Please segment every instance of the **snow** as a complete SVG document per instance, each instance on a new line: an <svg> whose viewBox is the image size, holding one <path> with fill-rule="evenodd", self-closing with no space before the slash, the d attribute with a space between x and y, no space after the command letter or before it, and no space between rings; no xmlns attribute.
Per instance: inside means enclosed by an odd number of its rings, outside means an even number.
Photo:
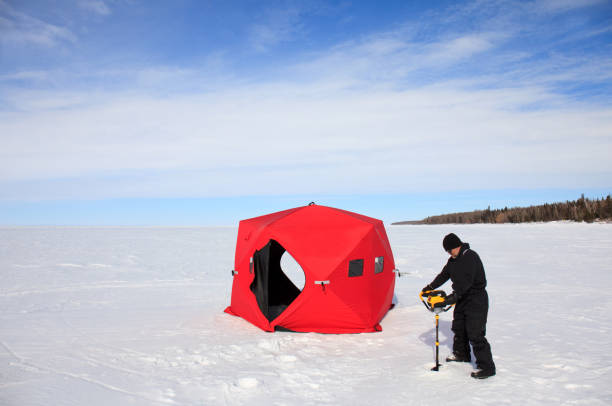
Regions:
<svg viewBox="0 0 612 406"><path fill-rule="evenodd" d="M608 405L612 403L612 300L607 292L612 284L612 224L551 223L511 225L387 226L398 269L410 274L396 279L397 307L382 320L383 332L351 335L327 335L310 333L264 332L239 318L223 313L230 297L236 228L0 228L0 405L252 405L402 405L450 402L454 404L537 405ZM468 377L474 364L443 364L439 372L429 371L434 363L434 317L419 303L418 292L438 273L446 258L441 246L442 236L453 231L481 255L487 272L491 304L487 334L497 366L497 376L481 381ZM443 313L440 322L441 359L450 353L452 313Z"/></svg>

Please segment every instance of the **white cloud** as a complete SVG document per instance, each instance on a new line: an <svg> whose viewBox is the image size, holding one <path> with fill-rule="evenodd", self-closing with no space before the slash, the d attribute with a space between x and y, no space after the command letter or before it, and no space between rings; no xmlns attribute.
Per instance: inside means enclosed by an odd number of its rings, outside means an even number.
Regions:
<svg viewBox="0 0 612 406"><path fill-rule="evenodd" d="M602 187L610 173L608 154L611 145L612 111L606 110L584 111L575 106L540 112L519 111L521 105L557 97L528 89L509 89L470 91L444 86L402 91L373 91L317 92L308 85L261 86L231 88L214 94L153 99L143 95L112 98L88 96L91 103L65 109L1 114L0 131L3 135L0 180L5 186L1 197L55 198L60 197L189 196L325 192L352 193L440 188L448 186L448 172L459 174L451 181L456 188L544 187L563 186L570 178ZM30 94L28 98L45 99L45 94Z"/></svg>

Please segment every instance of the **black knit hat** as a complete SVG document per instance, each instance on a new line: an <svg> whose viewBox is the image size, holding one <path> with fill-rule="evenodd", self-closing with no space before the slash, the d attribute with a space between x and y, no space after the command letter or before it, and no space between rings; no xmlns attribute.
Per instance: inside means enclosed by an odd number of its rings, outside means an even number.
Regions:
<svg viewBox="0 0 612 406"><path fill-rule="evenodd" d="M451 234L446 235L443 240L443 244L444 250L448 252L449 251L453 249L462 245L462 243L458 236L453 233L449 233Z"/></svg>

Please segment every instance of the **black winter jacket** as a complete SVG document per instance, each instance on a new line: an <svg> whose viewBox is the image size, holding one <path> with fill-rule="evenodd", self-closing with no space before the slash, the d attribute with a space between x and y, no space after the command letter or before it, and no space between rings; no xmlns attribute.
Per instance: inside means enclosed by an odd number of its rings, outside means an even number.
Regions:
<svg viewBox="0 0 612 406"><path fill-rule="evenodd" d="M450 257L447 263L430 285L432 289L436 289L450 279L452 282L452 288L457 296L457 306L460 307L470 301L470 298L476 299L487 293L485 289L487 284L483 265L479 256L475 251L471 250L468 243L463 243L457 258ZM482 300L476 300L478 303Z"/></svg>

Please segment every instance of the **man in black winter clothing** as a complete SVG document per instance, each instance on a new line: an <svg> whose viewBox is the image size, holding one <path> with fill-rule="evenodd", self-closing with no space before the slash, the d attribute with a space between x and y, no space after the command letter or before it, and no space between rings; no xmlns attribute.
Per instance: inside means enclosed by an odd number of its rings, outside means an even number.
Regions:
<svg viewBox="0 0 612 406"><path fill-rule="evenodd" d="M486 289L486 279L483 265L477 253L470 249L469 243L463 243L453 232L444 237L443 247L451 256L442 270L430 284L425 287L422 291L428 291L436 289L450 279L452 283L453 292L445 298L445 302L437 304L437 306L445 306L455 304L452 328L454 335L453 352L445 361L450 362L471 362L470 343L476 359L477 370L470 375L475 378L482 379L495 375L496 371L489 344L485 337L488 308L488 295Z"/></svg>

